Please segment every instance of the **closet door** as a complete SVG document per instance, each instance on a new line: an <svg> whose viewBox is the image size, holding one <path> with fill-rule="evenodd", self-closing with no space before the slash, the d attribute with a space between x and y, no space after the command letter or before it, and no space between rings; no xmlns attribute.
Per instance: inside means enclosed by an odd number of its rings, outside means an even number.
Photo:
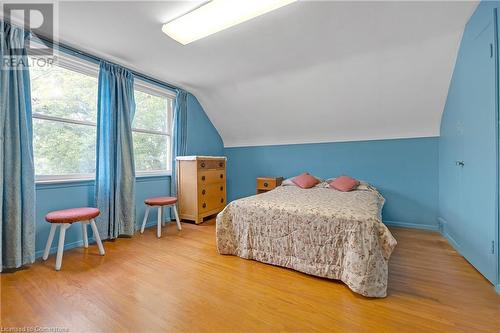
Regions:
<svg viewBox="0 0 500 333"><path fill-rule="evenodd" d="M490 21L471 38L465 51L468 65L464 75L466 87L466 96L462 100L464 104L464 109L462 114L463 136L461 141L463 145L463 159L457 160L456 166L461 174L460 181L461 191L460 195L461 207L456 207L461 210L460 228L462 254L489 280L494 283L496 272L495 256L492 250L493 242L496 238L495 233L497 214L496 209L497 195L497 154L496 93L495 33L496 25L492 16Z"/></svg>

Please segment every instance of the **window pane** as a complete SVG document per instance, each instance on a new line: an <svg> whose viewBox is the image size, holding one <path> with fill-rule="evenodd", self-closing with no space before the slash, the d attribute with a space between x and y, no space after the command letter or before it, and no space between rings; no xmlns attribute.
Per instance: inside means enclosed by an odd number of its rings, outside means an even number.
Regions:
<svg viewBox="0 0 500 333"><path fill-rule="evenodd" d="M135 166L137 172L144 171L149 171L168 170L169 138L168 136L142 133L138 132L133 132L134 148Z"/></svg>
<svg viewBox="0 0 500 333"><path fill-rule="evenodd" d="M56 175L79 174L87 174L95 172L95 156L96 134L96 127L90 126L80 125L49 121L33 118L34 131L35 170L37 175Z"/></svg>
<svg viewBox="0 0 500 333"><path fill-rule="evenodd" d="M97 96L97 78L66 69L56 66L46 67L30 66L32 102L32 108L34 113L40 113L45 115L72 119L76 120L96 122Z"/></svg>
<svg viewBox="0 0 500 333"><path fill-rule="evenodd" d="M135 90L136 111L133 122L133 127L140 129L159 131L168 133L167 126L168 126L167 115L167 106L168 98L156 96Z"/></svg>

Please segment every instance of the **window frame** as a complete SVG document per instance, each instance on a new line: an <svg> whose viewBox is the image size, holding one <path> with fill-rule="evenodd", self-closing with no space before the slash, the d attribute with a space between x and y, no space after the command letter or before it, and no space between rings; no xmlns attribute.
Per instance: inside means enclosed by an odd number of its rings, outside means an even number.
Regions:
<svg viewBox="0 0 500 333"><path fill-rule="evenodd" d="M58 61L52 65L84 75L89 76L98 80L99 71L99 67L97 64L84 60L72 55L57 52L55 56ZM44 183L69 182L95 180L95 172L93 173L82 173L58 175L53 175L35 174L35 182L43 184ZM32 115L32 119L37 119L45 121L49 121L56 123L89 126L93 127L97 130L97 123L89 121L83 121L60 117L51 116L33 112ZM27 55L31 58L44 57L44 52L40 53L33 49L31 49ZM98 89L98 83L97 81L96 89Z"/></svg>
<svg viewBox="0 0 500 333"><path fill-rule="evenodd" d="M176 93L166 88L164 88L140 78L134 77L134 94L136 90L144 93L168 99L166 112L167 120L167 130L166 132L137 128L132 127L132 132L154 135L162 135L168 137L168 152L167 169L142 171L136 171L136 178L159 176L170 176L172 172L172 136L173 110ZM52 66L57 66L62 68L98 79L99 75L99 64L80 58L77 56L57 51L56 56L57 62ZM89 181L95 180L96 174L95 173L85 173L58 175L49 175L35 174L35 182L41 184L67 182ZM89 121L84 121L46 115L38 113L32 113L32 119L37 119L54 122L95 127L97 132L97 123ZM34 49L31 49L28 54L29 58L43 57L46 55L42 52L38 52ZM98 82L96 88L98 90Z"/></svg>
<svg viewBox="0 0 500 333"><path fill-rule="evenodd" d="M134 78L134 94L136 90L148 94L159 97L168 99L166 112L167 122L167 131L165 132L132 127L132 133L140 133L154 135L160 135L168 137L168 152L167 169L138 171L136 168L136 177L165 176L171 175L172 171L172 133L173 113L174 101L177 95L172 91L160 87L139 78Z"/></svg>

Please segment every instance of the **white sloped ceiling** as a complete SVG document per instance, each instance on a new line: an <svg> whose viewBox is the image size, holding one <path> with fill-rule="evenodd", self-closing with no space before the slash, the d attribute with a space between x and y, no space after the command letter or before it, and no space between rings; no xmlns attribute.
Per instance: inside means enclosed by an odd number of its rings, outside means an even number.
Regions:
<svg viewBox="0 0 500 333"><path fill-rule="evenodd" d="M476 6L476 2L365 2L301 1L185 46L180 45L161 32L161 24L197 6L201 2L83 2L72 1L59 3L59 35L62 42L116 61L157 78L184 87L195 94L223 138L225 146L238 146L439 136L439 125L463 28Z"/></svg>

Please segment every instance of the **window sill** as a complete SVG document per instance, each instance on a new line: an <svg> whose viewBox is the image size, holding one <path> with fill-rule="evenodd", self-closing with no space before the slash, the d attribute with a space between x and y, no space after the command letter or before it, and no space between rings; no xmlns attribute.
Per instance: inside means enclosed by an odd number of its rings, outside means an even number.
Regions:
<svg viewBox="0 0 500 333"><path fill-rule="evenodd" d="M88 183L95 183L95 177L83 177L81 178L77 178L55 179L41 179L35 181L36 186L65 185L77 184ZM171 176L171 171L164 172L147 172L136 174L136 180L144 180L152 178L156 178L169 177Z"/></svg>
<svg viewBox="0 0 500 333"><path fill-rule="evenodd" d="M47 185L62 184L81 183L90 182L94 182L96 178L84 177L86 178L81 177L83 178L77 178L57 179L51 179L35 180L35 184L38 185Z"/></svg>
<svg viewBox="0 0 500 333"><path fill-rule="evenodd" d="M161 177L171 176L172 172L170 170L168 171L161 171L155 172L157 171L149 172L144 172L136 173L136 179L139 178L159 177Z"/></svg>
<svg viewBox="0 0 500 333"><path fill-rule="evenodd" d="M54 189L60 188L79 187L88 187L92 186L95 182L95 178L73 178L69 179L53 179L35 180L35 187L37 190Z"/></svg>

